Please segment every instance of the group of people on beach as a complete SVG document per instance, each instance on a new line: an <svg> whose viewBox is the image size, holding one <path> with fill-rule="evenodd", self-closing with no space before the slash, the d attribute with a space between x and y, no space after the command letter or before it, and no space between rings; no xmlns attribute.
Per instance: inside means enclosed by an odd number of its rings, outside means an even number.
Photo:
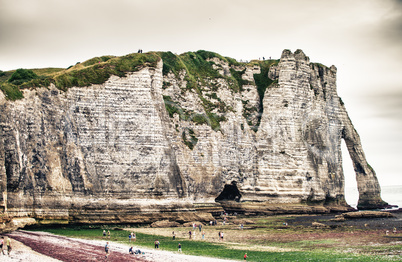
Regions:
<svg viewBox="0 0 402 262"><path fill-rule="evenodd" d="M107 234L105 230L103 230L103 238L106 238L106 234L109 239L110 239L110 232L108 229Z"/></svg>
<svg viewBox="0 0 402 262"><path fill-rule="evenodd" d="M129 242L134 241L135 243L136 239L136 234L133 232L131 232L128 237L129 238Z"/></svg>
<svg viewBox="0 0 402 262"><path fill-rule="evenodd" d="M188 231L189 239L195 239L196 233L197 231L201 232L202 239L205 239L205 233L206 232L202 231L203 226L200 222L199 224L193 223L192 226L192 231L191 229ZM138 249L136 250L131 246L129 249L129 254L143 254L145 253ZM110 247L109 242L106 242L105 249L105 254L106 252L105 258L107 259L110 253ZM128 235L129 241L129 242L136 241L136 233L132 232ZM218 235L218 241L223 241L224 239L224 232L219 230ZM154 247L158 250L160 246L160 242L157 238L154 242ZM104 239L107 235L109 239L110 237L110 231L107 231L103 230L103 235ZM182 252L182 244L179 242L177 246L178 250L178 252ZM222 216L223 216L223 225L225 225L227 220L225 212ZM176 235L175 231L172 231L172 240L176 240ZM211 226L217 225L217 221L213 221L209 221ZM244 227L242 223L239 225L239 229L243 229ZM243 258L247 261L247 253L245 253Z"/></svg>
<svg viewBox="0 0 402 262"><path fill-rule="evenodd" d="M11 240L8 236L5 240L3 236L0 239L0 251L2 255L6 255L10 255L12 249L11 244ZM6 253L7 251L7 254Z"/></svg>
<svg viewBox="0 0 402 262"><path fill-rule="evenodd" d="M393 229L393 234L396 234L397 232L397 230L395 226ZM389 235L389 230L386 230L386 235Z"/></svg>

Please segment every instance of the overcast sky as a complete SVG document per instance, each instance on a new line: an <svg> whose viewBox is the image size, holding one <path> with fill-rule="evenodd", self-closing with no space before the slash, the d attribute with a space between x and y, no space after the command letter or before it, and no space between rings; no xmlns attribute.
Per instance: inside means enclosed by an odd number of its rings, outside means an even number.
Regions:
<svg viewBox="0 0 402 262"><path fill-rule="evenodd" d="M338 69L338 93L344 101L353 123L360 135L367 159L376 172L381 185L402 185L402 1L392 0L281 0L204 0L200 1L182 0L0 0L0 70L4 71L18 68L67 67L96 56L107 55L123 55L134 52L140 48L145 51L171 51L178 54L201 49L213 51L225 56L246 60L264 57L279 58L283 49L302 49L312 62L319 62L328 66L335 65ZM344 158L347 186L355 185L354 173L350 160Z"/></svg>

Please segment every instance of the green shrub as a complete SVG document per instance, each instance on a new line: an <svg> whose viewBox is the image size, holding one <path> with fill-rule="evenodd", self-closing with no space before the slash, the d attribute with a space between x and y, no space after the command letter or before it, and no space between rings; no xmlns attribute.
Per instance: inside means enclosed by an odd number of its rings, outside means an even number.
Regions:
<svg viewBox="0 0 402 262"><path fill-rule="evenodd" d="M170 72L172 72L177 77L179 73L181 70L185 70L185 67L180 58L171 52L160 52L159 54L161 57L163 61L163 75L165 76Z"/></svg>
<svg viewBox="0 0 402 262"><path fill-rule="evenodd" d="M14 101L18 99L22 99L23 97L23 95L18 86L8 83L1 83L0 86L0 88L6 97L7 100L11 100Z"/></svg>
<svg viewBox="0 0 402 262"><path fill-rule="evenodd" d="M196 137L194 132L193 129L190 129L188 128L182 132L182 137L184 144L190 148L192 150L194 148L198 141L197 137ZM187 138L187 131L190 137L191 138Z"/></svg>
<svg viewBox="0 0 402 262"><path fill-rule="evenodd" d="M236 92L243 91L243 85L247 85L252 84L247 80L242 79L242 75L245 73L246 69L245 69L241 71L236 71L235 69L231 68L230 67L230 71L232 76L236 81L237 82L234 86L233 90Z"/></svg>
<svg viewBox="0 0 402 262"><path fill-rule="evenodd" d="M8 82L13 84L16 85L20 85L25 82L38 78L38 74L37 76L32 70L26 69L17 69L11 76L8 80Z"/></svg>
<svg viewBox="0 0 402 262"><path fill-rule="evenodd" d="M197 124L197 125L208 124L209 124L209 120L207 116L204 114L195 114L191 116L191 120Z"/></svg>
<svg viewBox="0 0 402 262"><path fill-rule="evenodd" d="M105 62L111 59L112 58L114 58L114 56L102 56L100 57L95 57L86 61L81 64L85 66L85 67L93 65L101 62Z"/></svg>
<svg viewBox="0 0 402 262"><path fill-rule="evenodd" d="M165 105L165 107L170 117L172 118L176 113L180 115L180 113L182 110L180 107L180 106L173 102L170 96L163 96L164 101Z"/></svg>

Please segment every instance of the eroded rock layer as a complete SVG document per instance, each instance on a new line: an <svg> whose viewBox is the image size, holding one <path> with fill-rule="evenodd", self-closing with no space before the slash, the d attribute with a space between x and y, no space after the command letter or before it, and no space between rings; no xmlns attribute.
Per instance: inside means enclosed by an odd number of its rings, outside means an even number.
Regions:
<svg viewBox="0 0 402 262"><path fill-rule="evenodd" d="M347 206L344 197L344 178L342 169L341 140L345 141L355 168L360 198L359 207L374 208L384 204L380 196L380 189L374 170L367 164L359 138L336 91L336 68L311 63L302 51L291 52L285 49L280 60L259 61L235 64L220 56L206 57L194 52L185 57L189 62L177 56L175 60L200 66L198 71L210 74L193 74L190 67L176 69L166 60L174 54L162 54L157 66L148 66L122 77L112 75L106 82L83 87L73 87L63 92L52 84L47 88L24 89L24 99L9 102L0 92L0 177L1 205L8 216L26 216L45 221L104 222L142 222L167 219L184 221L194 219L211 219L210 213L231 207L235 210L268 213L289 207L288 211L304 208L304 212L325 212L326 207Z"/></svg>

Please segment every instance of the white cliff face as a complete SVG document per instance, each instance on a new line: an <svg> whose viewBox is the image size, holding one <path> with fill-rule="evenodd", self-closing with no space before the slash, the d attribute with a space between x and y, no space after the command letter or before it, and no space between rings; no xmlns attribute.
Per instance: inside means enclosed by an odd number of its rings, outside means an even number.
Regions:
<svg viewBox="0 0 402 262"><path fill-rule="evenodd" d="M178 211L194 212L198 203L215 203L215 199L264 202L266 207L271 204L290 203L344 204L344 183L341 154L341 139L345 139L356 169L362 207L382 205L378 183L374 171L368 166L358 137L336 92L336 69L311 63L300 49L294 53L285 50L278 65L272 66L268 75L274 82L266 90L262 101L253 75L262 73L259 65L232 66L217 58L210 59L212 66L222 77L199 82L199 91L188 89L185 69L176 75L172 73L162 74L162 60L155 68L147 67L123 77L113 76L103 84L86 87L72 87L65 93L52 86L24 92L24 99L12 103L0 97L2 112L0 124L0 188L4 210L15 216L28 215L43 219L54 218L85 222L104 220L134 222L142 219L141 214L151 220L158 219L153 213L163 210L166 217ZM241 77L246 83L237 91L231 87L231 69L242 73ZM218 128L213 122L212 114L221 117ZM179 109L169 113L168 106ZM209 112L205 105L213 105Z"/></svg>
<svg viewBox="0 0 402 262"><path fill-rule="evenodd" d="M258 133L262 145L259 150L263 156L259 166L261 172L268 175L264 182L266 190L290 197L314 202L334 200L342 201L344 189L342 168L340 156L342 121L336 117L336 112L339 107L339 99L336 94L335 75L332 71L325 75L327 83L325 87L321 86L320 79L316 77L314 68L310 68L309 59L300 51L294 55L285 51L282 56L279 66L278 85L267 90L264 97L264 112ZM327 98L322 98L315 90L325 90Z"/></svg>

